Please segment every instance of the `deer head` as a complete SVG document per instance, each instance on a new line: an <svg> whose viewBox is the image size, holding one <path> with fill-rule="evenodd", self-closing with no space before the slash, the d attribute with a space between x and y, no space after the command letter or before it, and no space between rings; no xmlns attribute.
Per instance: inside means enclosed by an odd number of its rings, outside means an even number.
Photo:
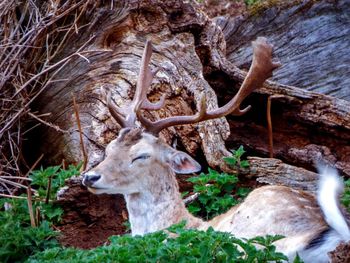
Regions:
<svg viewBox="0 0 350 263"><path fill-rule="evenodd" d="M240 115L249 110L250 106L241 111L240 106L241 102L253 91L261 86L265 80L271 76L273 70L280 65L271 61L272 46L268 44L265 38L258 38L253 44L254 55L251 67L239 91L226 105L211 111L206 111L206 97L202 96L199 112L192 116L175 116L153 122L143 117L142 110L157 110L163 107L165 100L164 96L156 103L150 102L147 98L147 89L151 84L153 78L157 71L151 71L149 67L152 51L151 42L147 42L143 54L139 76L136 87L135 95L130 105L120 109L112 100L109 92L106 97L107 105L111 114L122 128L118 137L107 146L105 159L93 169L85 173L83 183L92 193L117 193L126 194L137 193L158 184L165 178L164 174L183 173L190 173L197 172L201 169L200 165L187 154L172 148L158 138L159 131L171 126L197 123L203 121L222 117L231 114ZM142 127L137 126L137 120L141 123Z"/></svg>
<svg viewBox="0 0 350 263"><path fill-rule="evenodd" d="M158 138L150 134L143 132L141 128L136 127L134 128L125 128L121 130L118 138L110 142L106 149L106 155L104 160L95 168L85 174L83 183L87 186L90 191L97 194L102 193L116 194L114 193L127 194L138 193L150 188L159 186L161 178L164 174L171 174L173 170L176 173L187 173L198 172L202 167L187 154L183 152L175 150Z"/></svg>

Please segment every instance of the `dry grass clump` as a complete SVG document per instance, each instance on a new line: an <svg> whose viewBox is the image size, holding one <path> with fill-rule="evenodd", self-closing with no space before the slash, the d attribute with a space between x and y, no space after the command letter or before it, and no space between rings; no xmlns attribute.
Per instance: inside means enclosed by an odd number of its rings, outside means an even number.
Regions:
<svg viewBox="0 0 350 263"><path fill-rule="evenodd" d="M75 56L83 56L82 47L64 55L62 50L71 36L78 34L82 27L88 25L88 12L91 12L100 5L100 1L90 0L32 0L24 1L9 0L0 2L0 106L0 193L12 194L14 184L8 184L3 179L10 180L8 176L23 176L30 168L24 159L21 153L23 139L28 131L39 125L45 125L64 133L60 128L45 121L43 116L31 111L31 106L37 97L48 88L52 82L61 81L54 76ZM12 177L16 182L16 177Z"/></svg>

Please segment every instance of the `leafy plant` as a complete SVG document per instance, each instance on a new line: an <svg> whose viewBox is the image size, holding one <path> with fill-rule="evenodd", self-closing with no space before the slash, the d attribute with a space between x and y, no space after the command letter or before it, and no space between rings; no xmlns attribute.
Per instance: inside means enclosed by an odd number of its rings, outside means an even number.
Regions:
<svg viewBox="0 0 350 263"><path fill-rule="evenodd" d="M69 165L67 169L63 169L58 166L51 166L45 169L42 168L34 171L29 175L32 180L31 185L36 188L38 192L40 197L46 197L49 184L50 186L50 196L49 194L50 199L55 199L56 194L59 189L64 186L64 181L72 176L80 174L79 169L81 168L81 164L77 165L79 166Z"/></svg>
<svg viewBox="0 0 350 263"><path fill-rule="evenodd" d="M43 250L57 246L58 244L54 237L58 234L51 229L47 221L42 221L38 227L31 227L28 211L27 201L24 199L0 199L0 207L4 207L5 202L10 208L5 211L0 211L0 262L11 262L22 261L30 255Z"/></svg>
<svg viewBox="0 0 350 263"><path fill-rule="evenodd" d="M198 199L188 205L188 208L191 213L209 219L228 210L231 207L237 204L245 197L246 197L250 190L247 188L237 186L238 178L236 175L218 172L209 168L208 170L208 174L202 173L199 176L191 177L187 180L194 184L193 188L194 192L199 194ZM225 157L224 160L230 165L235 168L245 168L249 167L248 161L242 159L242 157L245 152L241 145L237 150L232 150L232 157ZM232 196L232 192L236 193Z"/></svg>
<svg viewBox="0 0 350 263"><path fill-rule="evenodd" d="M220 173L210 168L208 174L202 173L198 176L192 177L187 180L194 184L194 192L199 194L199 198L192 203L188 205L188 208L191 213L199 215L204 217L207 219L222 213L226 211L231 207L239 203L240 200L248 194L249 190L245 188L241 188L237 187L238 180L237 176L225 173ZM236 193L234 198L231 194L234 189Z"/></svg>
<svg viewBox="0 0 350 263"><path fill-rule="evenodd" d="M29 177L32 179L31 186L38 193L33 200L33 211L39 210L43 218L41 222L37 222L36 228L31 226L30 218L26 199L0 199L0 262L11 262L22 261L34 253L58 246L58 243L56 239L57 233L50 228L51 224L59 221L63 211L60 207L51 201L55 199L58 189L64 185L65 179L79 173L79 167L69 166L67 170L62 169L58 166L33 171ZM8 209L4 210L5 204ZM26 197L24 195L19 197Z"/></svg>
<svg viewBox="0 0 350 263"><path fill-rule="evenodd" d="M244 169L249 167L249 162L246 160L242 160L242 156L244 155L245 151L242 145L236 150L232 150L232 156L228 157L224 157L224 161L233 168L242 168Z"/></svg>
<svg viewBox="0 0 350 263"><path fill-rule="evenodd" d="M69 165L67 169L63 169L58 166L52 166L45 169L42 168L34 171L30 174L30 178L32 179L31 186L37 190L39 199L42 200L46 200L45 202L41 201L36 203L35 205L40 207L40 212L45 218L51 222L56 223L60 221L63 211L58 205L52 202L48 203L49 200L54 200L59 189L64 186L64 181L69 178L80 173L79 171L81 164L77 165L79 166Z"/></svg>
<svg viewBox="0 0 350 263"><path fill-rule="evenodd" d="M211 228L206 231L193 230L193 229L188 230L184 229L184 224L180 224L172 227L167 230L176 234L177 238L170 238L167 232L161 231L142 236L131 237L130 235L118 236L114 236L110 238L111 243L91 250L82 250L71 248L66 249L62 248L55 248L44 251L29 258L27 262L85 262L89 263L100 262L239 262L281 262L287 260L287 257L276 251L273 242L282 238L281 236L269 236L265 238L260 237L248 240L241 240L234 237L228 233L216 232ZM260 245L259 251L254 245Z"/></svg>
<svg viewBox="0 0 350 263"><path fill-rule="evenodd" d="M348 212L350 212L350 179L349 179L344 182L345 186L344 192L342 197L341 200L342 204L347 208Z"/></svg>

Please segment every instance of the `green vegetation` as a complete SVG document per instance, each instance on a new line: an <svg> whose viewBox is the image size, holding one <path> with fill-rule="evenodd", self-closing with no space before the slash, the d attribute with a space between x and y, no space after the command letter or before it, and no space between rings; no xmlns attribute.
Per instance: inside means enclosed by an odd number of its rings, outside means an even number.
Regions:
<svg viewBox="0 0 350 263"><path fill-rule="evenodd" d="M38 192L33 198L33 215L36 210L36 227L32 227L27 202L25 195L19 196L25 199L0 199L0 262L22 262L29 256L41 251L55 247L59 245L56 239L57 233L50 228L51 223L56 223L60 220L63 210L57 205L53 201L59 188L63 186L65 179L74 175L79 174L79 167L71 166L66 170L62 169L58 166L33 171L30 176L32 180L31 187ZM6 206L7 210L1 210Z"/></svg>
<svg viewBox="0 0 350 263"><path fill-rule="evenodd" d="M59 221L63 211L53 201L59 188L63 186L65 179L79 173L79 167L70 166L66 171L56 166L34 171L30 176L32 180L31 186L37 193L33 198L33 211L40 211L40 219L35 228L31 226L26 199L0 199L0 208L9 207L6 211L0 211L0 262L120 262L271 262L283 262L287 260L286 256L281 253L277 252L273 243L284 237L274 236L258 237L246 240L238 239L228 233L215 232L211 227L206 231L184 229L185 222L172 226L166 231L160 231L143 236L133 237L129 235L110 237L110 244L88 250L61 247L55 238L58 234L49 227ZM189 179L194 185L195 192L199 193L198 203L192 203L190 209L196 209L196 204L199 209L196 213L203 215L208 218L220 213L236 204L247 195L248 190L237 186L238 180L237 176L219 172L209 169L209 173L200 175ZM228 164L236 168L246 168L249 163L241 159L244 151L241 146L232 156L225 159ZM232 196L232 192L236 193Z"/></svg>
<svg viewBox="0 0 350 263"><path fill-rule="evenodd" d="M36 227L31 227L27 203L26 199L0 199L0 208L4 207L5 202L11 208L6 211L0 211L0 262L23 262L28 256L43 250L57 246L58 244L54 237L58 234L51 229L49 224L47 221L43 221Z"/></svg>
<svg viewBox="0 0 350 263"><path fill-rule="evenodd" d="M224 173L220 173L210 168L208 174L202 173L198 176L192 177L187 180L194 184L194 192L199 194L198 199L192 203L188 205L188 208L191 213L204 217L205 219L209 219L219 214L223 213L233 206L239 203L250 191L246 188L238 187L237 184L238 180L237 176L230 174ZM231 194L235 190L235 197Z"/></svg>
<svg viewBox="0 0 350 263"><path fill-rule="evenodd" d="M345 184L344 194L343 195L341 199L342 204L346 207L347 211L350 212L350 179L349 179L344 182Z"/></svg>
<svg viewBox="0 0 350 263"><path fill-rule="evenodd" d="M209 219L217 215L225 212L233 206L239 203L246 197L250 190L242 187L238 187L238 178L236 175L218 172L209 168L208 174L202 173L198 176L187 179L194 184L194 192L199 194L198 199L188 205L188 208L191 213ZM224 158L227 163L234 168L246 168L250 165L246 160L242 160L242 156L245 152L242 146L239 149L232 151L232 156ZM232 196L232 192L236 193Z"/></svg>
<svg viewBox="0 0 350 263"><path fill-rule="evenodd" d="M64 181L72 176L80 174L79 170L81 166L81 164L77 166L70 165L67 169L63 169L58 166L52 166L45 169L36 170L31 173L30 178L32 179L31 186L37 190L38 196L40 201L36 202L35 205L40 208L40 211L44 218L48 220L53 223L59 222L63 213L63 211L58 205L53 202L47 202L50 200L55 200L57 192L60 188L64 186Z"/></svg>
<svg viewBox="0 0 350 263"><path fill-rule="evenodd" d="M232 156L228 157L224 157L224 161L233 168L242 169L248 168L249 166L249 162L246 160L242 160L242 157L246 151L244 150L243 146L241 146L236 150L232 150Z"/></svg>
<svg viewBox="0 0 350 263"><path fill-rule="evenodd" d="M141 237L140 236L132 237L130 235L118 236L114 236L110 238L110 244L90 250L80 250L72 248L65 249L61 248L53 248L37 254L33 256L27 261L32 263L41 262L84 262L88 263L99 262L272 262L281 262L288 259L284 255L276 251L273 242L280 239L282 236L275 236L259 237L244 241L237 239L227 233L216 232L210 228L206 232L197 230L184 230L184 222L168 229L172 233L176 233L177 238L169 238L168 234L164 231L155 232ZM259 250L253 245L257 244L261 246Z"/></svg>

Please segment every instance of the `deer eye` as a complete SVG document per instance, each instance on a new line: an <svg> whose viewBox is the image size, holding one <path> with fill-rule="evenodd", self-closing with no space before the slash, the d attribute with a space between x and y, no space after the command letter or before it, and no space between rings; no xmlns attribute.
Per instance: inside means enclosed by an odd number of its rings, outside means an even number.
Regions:
<svg viewBox="0 0 350 263"><path fill-rule="evenodd" d="M148 154L142 154L138 156L133 159L132 159L131 163L135 162L137 160L141 160L150 158L150 155Z"/></svg>

